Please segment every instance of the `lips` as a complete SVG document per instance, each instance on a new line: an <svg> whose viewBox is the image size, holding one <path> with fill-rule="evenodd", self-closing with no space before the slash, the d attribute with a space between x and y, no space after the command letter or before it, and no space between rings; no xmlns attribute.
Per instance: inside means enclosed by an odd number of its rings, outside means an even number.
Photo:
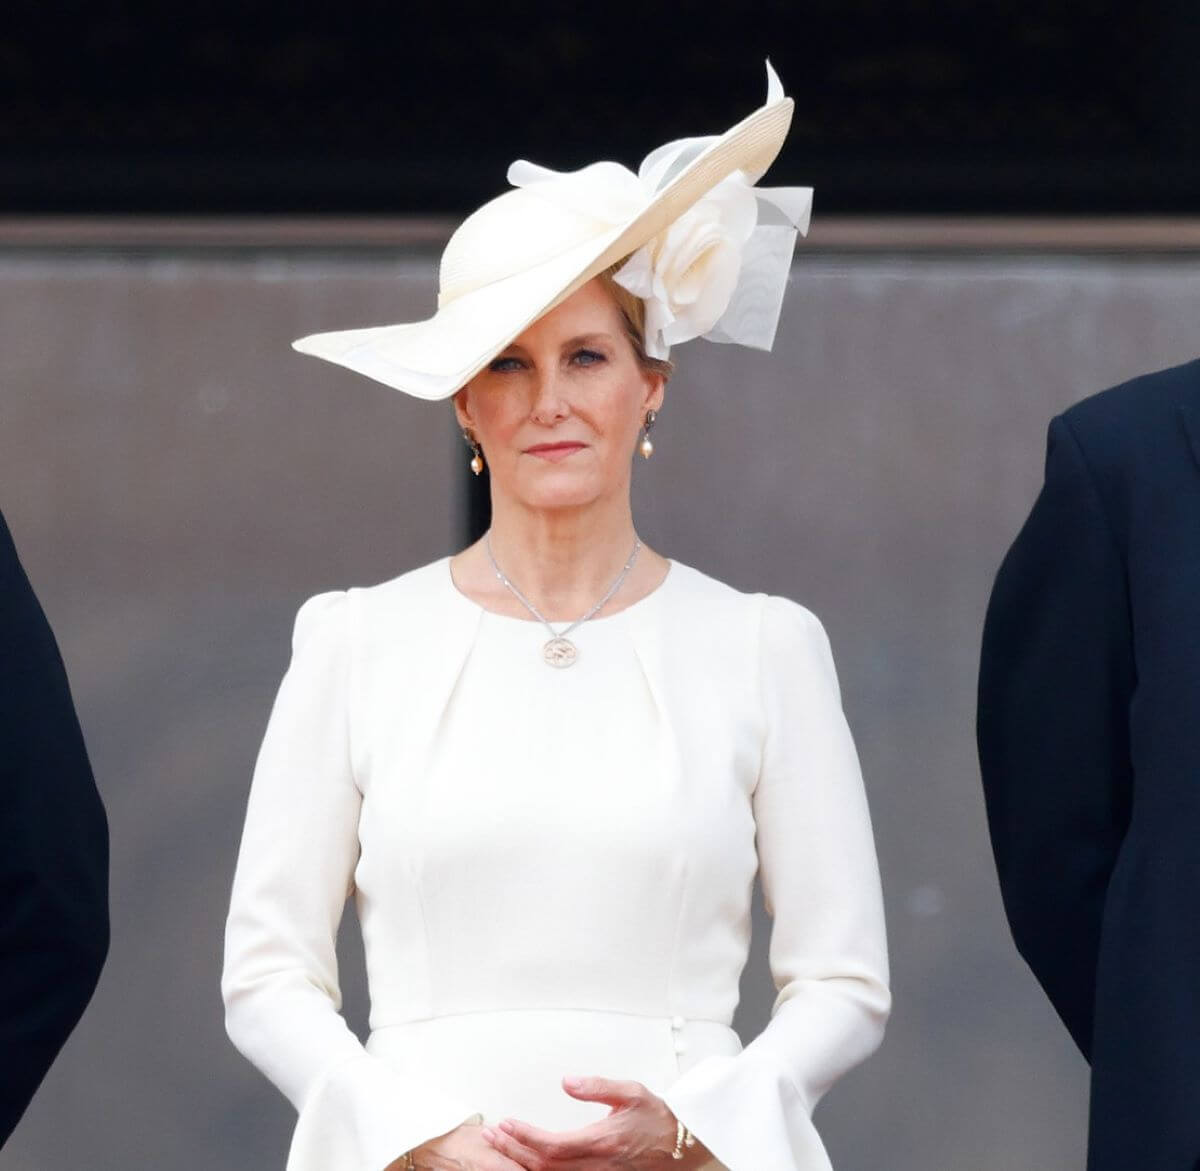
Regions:
<svg viewBox="0 0 1200 1171"><path fill-rule="evenodd" d="M576 442L558 442L560 443L540 444L527 448L525 453L546 458L563 457L581 449L586 445Z"/></svg>

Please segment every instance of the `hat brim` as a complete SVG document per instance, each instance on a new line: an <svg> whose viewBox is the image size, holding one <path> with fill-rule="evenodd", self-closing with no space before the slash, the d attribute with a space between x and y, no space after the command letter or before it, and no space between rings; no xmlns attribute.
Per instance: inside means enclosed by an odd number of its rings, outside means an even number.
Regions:
<svg viewBox="0 0 1200 1171"><path fill-rule="evenodd" d="M664 230L718 183L740 169L755 183L776 158L786 137L794 107L792 99L785 97L760 107L717 139L677 174L629 222L604 230L553 258L453 299L425 321L311 334L291 343L297 351L330 361L421 399L440 400L452 396L527 328L587 282Z"/></svg>

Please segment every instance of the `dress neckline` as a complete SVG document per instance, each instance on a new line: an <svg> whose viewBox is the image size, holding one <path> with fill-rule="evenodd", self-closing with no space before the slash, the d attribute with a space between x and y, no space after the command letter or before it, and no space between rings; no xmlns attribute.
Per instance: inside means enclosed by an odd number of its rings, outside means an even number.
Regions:
<svg viewBox="0 0 1200 1171"><path fill-rule="evenodd" d="M496 621L540 627L541 623L531 615L527 618L499 613L488 609L464 593L454 580L450 565L453 555L447 555L442 560L445 579L454 598L477 614ZM621 618L653 603L678 575L676 561L667 557L668 568L661 581L650 591L636 601L611 614L599 614L589 619L585 625L592 626ZM567 626L574 620L551 620L551 626Z"/></svg>

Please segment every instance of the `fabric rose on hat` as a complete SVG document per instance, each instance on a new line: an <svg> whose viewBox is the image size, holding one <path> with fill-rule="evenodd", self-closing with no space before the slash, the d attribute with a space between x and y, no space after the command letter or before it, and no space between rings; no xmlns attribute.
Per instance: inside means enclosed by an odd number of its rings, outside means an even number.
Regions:
<svg viewBox="0 0 1200 1171"><path fill-rule="evenodd" d="M744 249L757 225L757 202L752 188L739 171L717 185L655 238L634 252L612 279L646 301L646 350L650 357L667 358L670 346L708 333L722 318L739 283Z"/></svg>

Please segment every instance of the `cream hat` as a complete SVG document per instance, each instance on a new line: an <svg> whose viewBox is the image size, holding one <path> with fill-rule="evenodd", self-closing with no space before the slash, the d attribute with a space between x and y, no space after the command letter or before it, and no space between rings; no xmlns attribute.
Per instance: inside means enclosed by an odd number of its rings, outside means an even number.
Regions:
<svg viewBox="0 0 1200 1171"><path fill-rule="evenodd" d="M512 188L469 215L448 242L441 258L437 312L425 321L312 334L292 343L296 350L329 360L422 399L448 399L536 320L606 268L628 257L614 279L647 301L647 352L665 358L670 345L699 336L769 349L773 341L797 231L807 232L813 189L754 187L779 152L794 109L769 61L767 103L719 137L680 139L652 151L636 173L615 162L601 162L564 174L520 160L508 169Z"/></svg>

